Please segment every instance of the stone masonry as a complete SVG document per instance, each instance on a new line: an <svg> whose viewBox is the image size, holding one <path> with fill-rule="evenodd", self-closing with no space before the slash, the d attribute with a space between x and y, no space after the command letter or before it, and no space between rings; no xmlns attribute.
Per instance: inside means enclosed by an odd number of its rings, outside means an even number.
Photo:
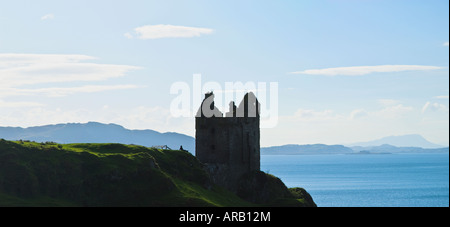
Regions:
<svg viewBox="0 0 450 227"><path fill-rule="evenodd" d="M244 175L251 172L260 170L260 131L259 126L260 122L259 109L260 105L256 97L253 93L247 93L238 108L232 101L230 104L230 110L224 116L214 105L214 95L212 92L206 94L201 106L196 116L196 156L200 162L204 164L211 177L213 182L230 190L236 192L240 178Z"/></svg>

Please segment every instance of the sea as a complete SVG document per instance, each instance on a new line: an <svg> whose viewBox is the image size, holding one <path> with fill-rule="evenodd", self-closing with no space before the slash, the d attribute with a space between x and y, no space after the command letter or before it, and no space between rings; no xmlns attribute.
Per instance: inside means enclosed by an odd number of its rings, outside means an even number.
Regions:
<svg viewBox="0 0 450 227"><path fill-rule="evenodd" d="M261 155L261 170L278 177L284 182L287 187L301 187L306 189L310 194L318 207L449 207L449 153L413 153L409 154L369 154L347 155L343 154L335 155Z"/></svg>

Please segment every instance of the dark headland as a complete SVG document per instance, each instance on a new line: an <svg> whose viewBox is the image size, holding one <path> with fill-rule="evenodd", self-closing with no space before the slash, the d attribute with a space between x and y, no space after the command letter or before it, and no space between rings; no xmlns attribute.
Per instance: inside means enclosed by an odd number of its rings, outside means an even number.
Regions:
<svg viewBox="0 0 450 227"><path fill-rule="evenodd" d="M0 139L0 207L9 206L83 206L103 207L107 206L180 207L200 207L217 206L221 207L310 206L316 206L309 194L302 188L288 188L276 177L259 171L255 171L245 177L242 185L236 193L230 191L213 183L203 164L195 157L187 151L158 149L135 145L129 145L109 143L100 144L88 143L73 144L41 143L25 141L9 141Z"/></svg>

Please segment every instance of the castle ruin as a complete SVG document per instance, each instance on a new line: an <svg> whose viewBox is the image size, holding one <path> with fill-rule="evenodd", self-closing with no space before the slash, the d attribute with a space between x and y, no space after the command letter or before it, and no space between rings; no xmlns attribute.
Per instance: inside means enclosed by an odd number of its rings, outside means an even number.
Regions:
<svg viewBox="0 0 450 227"><path fill-rule="evenodd" d="M206 94L204 99L196 115L196 156L200 162L204 164L211 177L213 182L230 190L236 192L241 177L250 172L260 170L260 131L259 127L260 121L260 105L255 95L251 92L246 94L238 107L236 107L235 103L231 101L229 111L224 116L214 104L214 95L212 92Z"/></svg>

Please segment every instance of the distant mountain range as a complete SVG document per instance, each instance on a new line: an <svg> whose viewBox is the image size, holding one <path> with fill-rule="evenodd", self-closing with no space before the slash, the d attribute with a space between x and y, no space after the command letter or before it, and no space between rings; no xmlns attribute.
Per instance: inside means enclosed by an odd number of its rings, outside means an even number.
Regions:
<svg viewBox="0 0 450 227"><path fill-rule="evenodd" d="M269 147L261 148L261 155L307 155L330 154L381 154L404 153L440 153L449 152L449 148L432 148L410 147L398 147L386 144L379 146L361 147L363 146L348 147L341 145L334 145L315 144L311 145L288 145Z"/></svg>
<svg viewBox="0 0 450 227"><path fill-rule="evenodd" d="M391 136L372 141L351 144L346 146L340 145L327 145L323 144L303 145L286 145L261 148L261 154L266 155L291 155L314 154L380 154L403 153L434 153L449 152L449 148L434 144L428 141L420 135L404 135L402 136Z"/></svg>
<svg viewBox="0 0 450 227"><path fill-rule="evenodd" d="M66 144L71 143L111 143L134 144L150 147L155 146L167 146L173 149L179 149L181 145L182 147L195 155L195 138L182 134L172 132L166 133L162 133L152 130L130 130L115 124L105 124L94 122L87 123L73 123L41 126L25 128L17 127L0 127L0 138L8 140L27 140L39 142L45 142L49 141ZM290 145L276 146L261 148L261 155L291 155L314 154L373 154L400 153L423 153L448 152L450 148L434 144L428 141L419 135L407 135L403 136L392 136L373 141L358 143L347 145L327 145L323 144L301 145Z"/></svg>
<svg viewBox="0 0 450 227"><path fill-rule="evenodd" d="M357 146L364 147L368 147L379 146L387 144L398 147L410 147L433 148L440 148L444 147L444 146L432 143L428 141L420 135L414 134L410 134L412 135L390 136L375 140L366 142L355 143L347 145L348 146L353 147Z"/></svg>
<svg viewBox="0 0 450 227"><path fill-rule="evenodd" d="M183 134L168 132L170 133L162 133L151 130L130 130L115 124L105 124L93 122L87 123L74 123L51 125L24 128L16 127L0 127L0 138L8 140L27 140L39 142L45 142L49 141L66 144L71 143L111 143L134 144L150 147L155 146L167 146L173 149L179 149L181 145L184 149L194 153L195 147L195 138Z"/></svg>
<svg viewBox="0 0 450 227"><path fill-rule="evenodd" d="M292 144L288 145L276 146L261 148L261 155L294 155L317 154L344 154L355 153L351 148L340 145L327 145L323 144L303 145L299 145Z"/></svg>
<svg viewBox="0 0 450 227"><path fill-rule="evenodd" d="M434 153L449 152L449 147L443 148L444 147L438 148L432 148L410 147L398 147L387 144L383 144L385 145L366 147L358 146L354 147L350 147L356 152L362 154L372 154L401 153Z"/></svg>

